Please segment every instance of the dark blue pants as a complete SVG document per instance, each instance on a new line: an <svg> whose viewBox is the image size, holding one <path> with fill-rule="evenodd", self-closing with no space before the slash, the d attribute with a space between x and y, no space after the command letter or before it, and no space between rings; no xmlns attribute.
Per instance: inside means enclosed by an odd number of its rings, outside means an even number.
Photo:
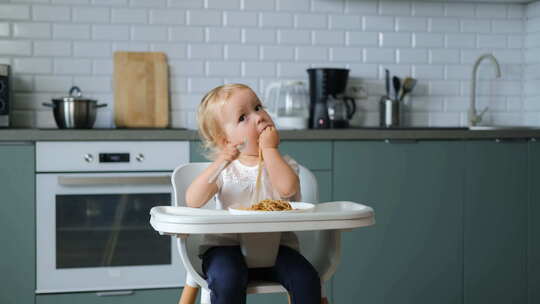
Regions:
<svg viewBox="0 0 540 304"><path fill-rule="evenodd" d="M260 280L278 282L286 288L293 304L321 304L321 283L317 272L308 260L295 250L285 246L280 246L277 258L274 267L264 268L248 269L239 246L220 246L211 248L203 254L203 268L211 293L211 304L246 304L246 288L249 280Z"/></svg>

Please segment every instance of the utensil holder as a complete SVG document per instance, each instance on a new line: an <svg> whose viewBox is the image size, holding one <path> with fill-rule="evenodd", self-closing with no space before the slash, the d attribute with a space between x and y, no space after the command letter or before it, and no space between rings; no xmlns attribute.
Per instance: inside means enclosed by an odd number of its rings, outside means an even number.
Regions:
<svg viewBox="0 0 540 304"><path fill-rule="evenodd" d="M388 128L399 127L400 125L400 102L396 100L392 99L387 96L382 96L379 102L379 107L380 127Z"/></svg>

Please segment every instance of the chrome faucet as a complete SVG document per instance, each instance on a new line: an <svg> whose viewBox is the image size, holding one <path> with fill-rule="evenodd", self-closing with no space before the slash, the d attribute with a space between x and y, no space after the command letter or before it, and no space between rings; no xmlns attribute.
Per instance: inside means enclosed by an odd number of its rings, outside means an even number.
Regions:
<svg viewBox="0 0 540 304"><path fill-rule="evenodd" d="M468 116L469 127L475 126L482 121L483 116L488 109L488 107L484 108L478 115L477 113L475 104L476 94L476 81L477 71L480 64L484 59L488 59L492 61L496 68L496 77L500 79L501 75L500 66L496 58L491 54L483 54L475 61L472 72L472 80L471 89L470 106Z"/></svg>

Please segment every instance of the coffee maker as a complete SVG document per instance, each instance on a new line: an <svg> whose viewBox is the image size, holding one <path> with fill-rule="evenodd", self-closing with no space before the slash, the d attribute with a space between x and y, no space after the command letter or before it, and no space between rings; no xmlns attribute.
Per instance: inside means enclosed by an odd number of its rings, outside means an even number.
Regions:
<svg viewBox="0 0 540 304"><path fill-rule="evenodd" d="M309 78L310 107L309 124L309 128L344 128L348 127L348 120L354 113L356 109L354 100L352 98L342 97L345 92L348 80L349 70L340 68L312 68L307 70ZM349 115L348 119L339 122L339 126L333 124L329 116L329 106L328 101L330 98L334 103L336 99L340 99L340 102L344 102L348 110Z"/></svg>

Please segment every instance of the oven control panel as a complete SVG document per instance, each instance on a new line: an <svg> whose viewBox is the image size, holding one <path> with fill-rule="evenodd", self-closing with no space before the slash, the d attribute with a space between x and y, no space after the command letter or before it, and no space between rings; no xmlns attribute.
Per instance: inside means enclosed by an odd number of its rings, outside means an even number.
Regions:
<svg viewBox="0 0 540 304"><path fill-rule="evenodd" d="M36 142L36 172L62 172L115 171L171 171L180 165L188 163L190 158L188 141L143 141L139 142Z"/></svg>

